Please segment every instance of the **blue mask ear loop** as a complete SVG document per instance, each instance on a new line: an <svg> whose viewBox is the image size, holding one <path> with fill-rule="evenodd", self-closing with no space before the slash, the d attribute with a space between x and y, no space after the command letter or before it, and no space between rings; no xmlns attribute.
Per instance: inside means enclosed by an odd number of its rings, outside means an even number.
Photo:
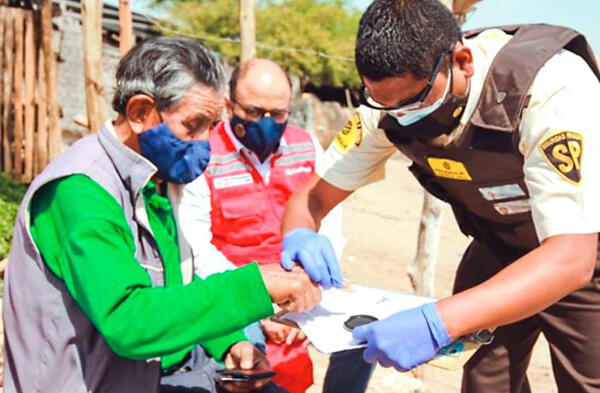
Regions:
<svg viewBox="0 0 600 393"><path fill-rule="evenodd" d="M157 184L155 180L151 180L157 177L158 173L157 171L152 177L149 181L153 181L156 185L156 189L159 195L164 196L168 195L167 194L167 181L163 179L161 179L162 181L158 183ZM152 97L151 97L154 101L154 110L156 111L157 115L159 118L159 124L165 123L160 112L156 106L156 100Z"/></svg>

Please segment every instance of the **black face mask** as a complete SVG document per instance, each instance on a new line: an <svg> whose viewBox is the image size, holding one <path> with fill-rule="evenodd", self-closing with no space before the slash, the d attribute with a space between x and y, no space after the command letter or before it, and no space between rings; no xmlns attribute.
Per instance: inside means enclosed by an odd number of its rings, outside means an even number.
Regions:
<svg viewBox="0 0 600 393"><path fill-rule="evenodd" d="M433 139L441 135L451 133L458 125L468 99L469 90L463 95L457 95L448 93L440 106L430 114L422 119L416 122L406 126L400 125L391 115L386 115L380 122L379 128L392 130L401 134L402 137L410 138Z"/></svg>

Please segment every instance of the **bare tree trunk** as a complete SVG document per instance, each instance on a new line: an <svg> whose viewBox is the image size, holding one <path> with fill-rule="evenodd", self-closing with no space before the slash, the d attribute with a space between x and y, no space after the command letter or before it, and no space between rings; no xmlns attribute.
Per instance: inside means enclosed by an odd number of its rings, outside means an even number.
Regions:
<svg viewBox="0 0 600 393"><path fill-rule="evenodd" d="M119 47L121 56L124 56L131 48L133 46L134 40L132 24L132 18L131 5L129 0L119 0L119 21L120 25L119 42Z"/></svg>
<svg viewBox="0 0 600 393"><path fill-rule="evenodd" d="M418 235L417 253L411 265L407 268L407 272L414 290L416 294L432 297L435 295L435 271L441 225L442 211L442 202L424 190L424 196Z"/></svg>
<svg viewBox="0 0 600 393"><path fill-rule="evenodd" d="M256 57L256 38L255 23L254 0L240 0L239 4L240 18L240 30L241 52L240 61L243 62L252 59Z"/></svg>
<svg viewBox="0 0 600 393"><path fill-rule="evenodd" d="M100 128L105 118L105 112L103 92L104 92L102 78L102 26L101 22L102 14L102 2L98 0L82 0L81 4L82 16L82 24L84 40L84 65L87 113L88 121L88 127L90 131L98 131Z"/></svg>
<svg viewBox="0 0 600 393"><path fill-rule="evenodd" d="M47 89L45 93L45 99L47 108L49 127L49 140L48 144L49 160L60 154L62 134L59 122L59 111L57 95L57 72L56 59L52 44L52 0L43 0L41 4L41 23L43 56L45 60L44 63L45 67L44 71L46 78L46 83Z"/></svg>

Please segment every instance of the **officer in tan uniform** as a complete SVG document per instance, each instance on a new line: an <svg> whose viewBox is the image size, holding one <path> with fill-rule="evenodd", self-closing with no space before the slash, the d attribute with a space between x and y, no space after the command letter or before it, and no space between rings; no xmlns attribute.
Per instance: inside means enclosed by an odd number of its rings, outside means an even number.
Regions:
<svg viewBox="0 0 600 393"><path fill-rule="evenodd" d="M536 338L543 333L549 343L554 373L560 393L600 392L600 271L597 259L598 234L600 230L600 155L600 128L597 117L600 106L600 74L584 37L572 30L550 25L525 25L462 34L449 11L436 0L375 0L361 18L356 47L356 65L363 82L361 105L326 153L326 161L306 187L290 199L284 218L283 266L289 268L291 260L301 263L315 282L339 285L341 280L338 263L330 254L328 241L314 232L327 212L358 188L384 177L384 162L398 149L413 162L409 169L429 192L451 204L462 231L473 238L457 271L454 295L355 329L354 338L366 342L365 360L405 371L431 359L437 350L460 336L496 326L494 342L481 348L464 367L463 392L530 392L526 370Z"/></svg>

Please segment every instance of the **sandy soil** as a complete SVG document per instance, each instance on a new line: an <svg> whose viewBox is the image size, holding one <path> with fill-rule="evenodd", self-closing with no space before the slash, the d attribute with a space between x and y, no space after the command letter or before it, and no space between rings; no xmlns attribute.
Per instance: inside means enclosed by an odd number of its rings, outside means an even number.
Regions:
<svg viewBox="0 0 600 393"><path fill-rule="evenodd" d="M401 291L411 291L411 286L405 270L415 255L418 225L422 202L423 191L406 169L406 163L395 157L387 163L387 179L356 191L344 204L344 233L348 241L342 260L343 271L352 282ZM420 381L411 373L404 374L377 366L369 386L368 393L402 393L423 391L441 393L452 393L460 391L461 372L443 370L425 365L422 369L424 376ZM459 231L450 209L447 205L444 212L436 274L436 298L451 295L454 273L468 241ZM534 393L556 393L546 342L542 339L537 343L528 374ZM308 393L319 393L328 362L328 357L311 348L315 367L315 383Z"/></svg>

